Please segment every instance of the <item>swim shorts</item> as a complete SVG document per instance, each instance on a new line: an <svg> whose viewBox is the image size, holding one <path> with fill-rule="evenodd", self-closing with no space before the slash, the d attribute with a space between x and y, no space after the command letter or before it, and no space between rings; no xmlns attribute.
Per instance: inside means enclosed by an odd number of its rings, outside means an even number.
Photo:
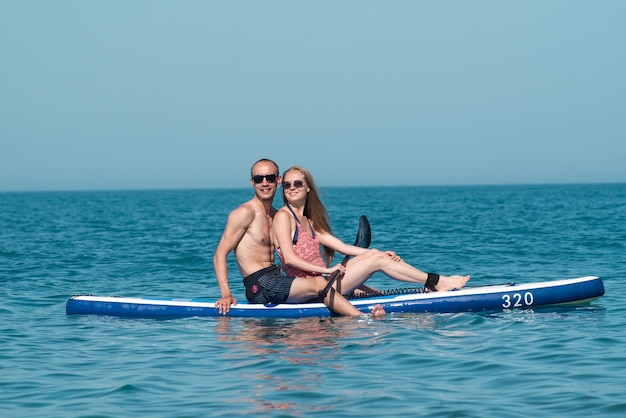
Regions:
<svg viewBox="0 0 626 418"><path fill-rule="evenodd" d="M279 304L287 301L292 283L295 278L283 275L277 265L273 265L251 274L243 279L246 290L246 297L250 303L261 304Z"/></svg>

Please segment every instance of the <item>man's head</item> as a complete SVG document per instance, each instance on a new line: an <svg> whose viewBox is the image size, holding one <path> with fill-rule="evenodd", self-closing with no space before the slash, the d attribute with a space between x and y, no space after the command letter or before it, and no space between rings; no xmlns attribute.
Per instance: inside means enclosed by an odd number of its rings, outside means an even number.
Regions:
<svg viewBox="0 0 626 418"><path fill-rule="evenodd" d="M255 189L257 196L262 199L273 199L277 189L277 185L281 182L278 165L274 161L267 159L260 159L251 166L251 176L250 183Z"/></svg>
<svg viewBox="0 0 626 418"><path fill-rule="evenodd" d="M263 158L254 163L251 168L251 179L255 180L254 179L255 175L260 175L257 173L255 173L255 168L260 165L265 165L269 164L273 166L273 174L274 172L277 176L278 175L279 171L278 165L273 161L269 159ZM258 181L258 177L256 183L261 183L261 181Z"/></svg>

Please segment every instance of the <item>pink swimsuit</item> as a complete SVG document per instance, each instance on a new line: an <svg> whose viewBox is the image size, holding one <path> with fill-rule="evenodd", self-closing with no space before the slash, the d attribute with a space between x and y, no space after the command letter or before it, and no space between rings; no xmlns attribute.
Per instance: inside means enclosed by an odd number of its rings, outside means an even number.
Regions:
<svg viewBox="0 0 626 418"><path fill-rule="evenodd" d="M313 235L307 231L307 229L301 225L293 210L288 206L296 220L296 231L294 235L294 250L297 256L308 262L326 269L326 265L321 255L319 239L314 235L315 233L309 219L309 224L313 233ZM277 248L277 251L282 263L283 269L288 276L297 277L308 277L319 276L321 273L303 271L285 264L281 250Z"/></svg>

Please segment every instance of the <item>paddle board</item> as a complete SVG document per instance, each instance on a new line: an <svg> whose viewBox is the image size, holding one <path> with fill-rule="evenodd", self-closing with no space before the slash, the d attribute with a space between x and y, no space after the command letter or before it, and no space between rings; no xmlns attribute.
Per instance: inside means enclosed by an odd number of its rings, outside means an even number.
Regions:
<svg viewBox="0 0 626 418"><path fill-rule="evenodd" d="M368 313L374 305L381 304L388 313L471 312L538 308L559 305L585 304L603 295L605 291L602 280L594 275L577 278L521 284L512 283L499 285L468 287L458 290L439 292L424 292L423 288L386 290L384 295L371 297L350 299L351 303L364 313ZM74 295L66 302L66 314L71 315L107 315L123 317L150 317L167 318L201 316L220 316L215 306L215 300L208 299L154 298L107 296ZM323 303L264 305L239 302L236 306L232 306L228 316L235 317L267 317L286 318L309 317L326 317L334 315Z"/></svg>

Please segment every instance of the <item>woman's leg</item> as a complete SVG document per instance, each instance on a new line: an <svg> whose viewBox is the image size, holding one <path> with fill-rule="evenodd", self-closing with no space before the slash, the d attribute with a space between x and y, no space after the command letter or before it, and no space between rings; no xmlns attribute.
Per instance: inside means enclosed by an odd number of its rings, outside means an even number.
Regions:
<svg viewBox="0 0 626 418"><path fill-rule="evenodd" d="M327 281L322 277L312 277L308 278L295 278L292 284L287 301L289 303L300 303L308 301L318 296L318 291L325 288ZM351 316L364 315L343 296L331 288L323 302L328 308L339 315ZM376 305L371 312L371 317L381 317L386 313L381 305Z"/></svg>
<svg viewBox="0 0 626 418"><path fill-rule="evenodd" d="M348 261L346 268L346 272L340 284L340 291L344 294L350 293L364 282L376 272L381 272L390 277L396 280L406 282L424 284L429 276L426 273L414 267L403 261L397 261L391 258L385 253L381 251L373 249ZM440 276L439 283L435 286L435 290L442 291L463 287L469 279L469 276L460 276Z"/></svg>

